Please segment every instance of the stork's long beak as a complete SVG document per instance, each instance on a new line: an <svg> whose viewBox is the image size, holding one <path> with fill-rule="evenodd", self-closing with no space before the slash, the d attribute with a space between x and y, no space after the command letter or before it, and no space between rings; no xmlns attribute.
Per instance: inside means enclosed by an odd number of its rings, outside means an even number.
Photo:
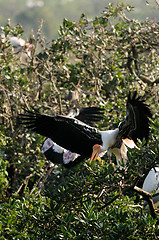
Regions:
<svg viewBox="0 0 159 240"><path fill-rule="evenodd" d="M96 144L93 146L93 151L92 155L90 159L90 164L91 162L96 160L100 152L100 145Z"/></svg>

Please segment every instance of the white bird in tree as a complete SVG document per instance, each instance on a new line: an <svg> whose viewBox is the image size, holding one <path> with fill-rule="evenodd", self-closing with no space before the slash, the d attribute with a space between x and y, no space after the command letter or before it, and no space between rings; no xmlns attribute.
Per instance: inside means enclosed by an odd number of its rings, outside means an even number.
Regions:
<svg viewBox="0 0 159 240"><path fill-rule="evenodd" d="M145 179L142 187L143 190L149 193L155 192L152 196L153 201L155 205L157 205L159 201L159 167L155 167L151 169ZM147 206L147 202L145 200L144 205L145 208Z"/></svg>
<svg viewBox="0 0 159 240"><path fill-rule="evenodd" d="M17 53L21 52L21 51L26 49L26 52L29 57L31 56L32 44L28 43L25 43L27 42L23 39L18 37L12 36L14 37L10 37L8 41L14 48L15 53Z"/></svg>
<svg viewBox="0 0 159 240"><path fill-rule="evenodd" d="M137 97L137 93L136 91L132 94L129 93L127 101L127 111L126 116L124 121L120 123L116 129L112 130L101 131L94 127L92 127L77 119L73 117L60 115L56 116L47 115L34 111L29 111L24 114L19 114L18 119L20 124L24 124L26 128L31 129L31 130L44 136L49 138L57 144L66 149L74 153L79 154L83 158L87 158L91 157L90 161L94 160L108 152L108 154L114 153L116 157L118 162L122 158L126 161L127 157L127 153L126 146L133 148L138 148L136 144L138 139L148 141L149 131L149 118L153 118L151 112L148 106L145 102L141 97Z"/></svg>

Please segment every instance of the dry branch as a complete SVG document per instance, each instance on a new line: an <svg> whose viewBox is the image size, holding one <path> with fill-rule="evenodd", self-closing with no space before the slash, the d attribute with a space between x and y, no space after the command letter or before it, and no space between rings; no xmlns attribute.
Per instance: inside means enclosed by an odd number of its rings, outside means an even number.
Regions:
<svg viewBox="0 0 159 240"><path fill-rule="evenodd" d="M106 207L108 206L121 196L121 193L124 194L128 191L134 188L134 185L136 184L136 180L135 183L134 182L132 185L124 187L125 188L120 188L120 190L119 194L118 194L111 199L110 201L106 202L103 206L98 209L101 210Z"/></svg>
<svg viewBox="0 0 159 240"><path fill-rule="evenodd" d="M150 210L151 215L155 220L157 217L155 210L154 204L152 199L152 195L149 193L136 186L134 186L134 190L141 195L142 195L142 196L148 203Z"/></svg>

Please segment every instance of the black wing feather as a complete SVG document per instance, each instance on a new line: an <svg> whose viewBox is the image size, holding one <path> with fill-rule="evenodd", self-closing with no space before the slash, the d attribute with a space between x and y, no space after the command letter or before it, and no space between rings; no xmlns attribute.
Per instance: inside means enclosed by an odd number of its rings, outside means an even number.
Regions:
<svg viewBox="0 0 159 240"><path fill-rule="evenodd" d="M103 109L96 107L86 107L88 108L76 109L72 109L68 115L66 116L71 117L72 117L77 119L91 126L92 126L96 125L94 123L101 121L103 118L104 113L104 109Z"/></svg>
<svg viewBox="0 0 159 240"><path fill-rule="evenodd" d="M44 152L44 154L48 161L49 159L52 163L57 164L63 164L63 152L61 153L59 153L52 149L54 148L50 147L47 151Z"/></svg>
<svg viewBox="0 0 159 240"><path fill-rule="evenodd" d="M31 130L44 136L50 138L59 145L71 151L79 154L83 156L90 156L92 152L92 148L95 143L100 144L102 143L101 139L101 135L98 133L97 129L89 126L76 119L68 117L62 116L53 116L41 114L36 112L29 111L25 114L19 114L18 119L19 123L25 125L26 128Z"/></svg>
<svg viewBox="0 0 159 240"><path fill-rule="evenodd" d="M127 137L131 138L136 144L138 138L139 139L142 141L144 139L145 139L147 144L149 134L149 128L150 122L149 118L152 118L152 114L149 107L145 102L145 101L141 96L137 97L137 93L136 91L132 94L129 92L127 103L127 114L125 120L121 124L119 127L120 133L121 136L122 134L122 138L127 138Z"/></svg>

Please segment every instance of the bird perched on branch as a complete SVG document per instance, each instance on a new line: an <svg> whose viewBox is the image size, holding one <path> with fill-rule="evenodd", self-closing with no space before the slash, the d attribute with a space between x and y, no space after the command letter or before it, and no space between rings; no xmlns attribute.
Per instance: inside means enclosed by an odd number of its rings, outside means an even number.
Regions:
<svg viewBox="0 0 159 240"><path fill-rule="evenodd" d="M155 190L155 191L159 192L159 167L155 167L151 169L147 175L144 181L142 188L145 191L151 193Z"/></svg>
<svg viewBox="0 0 159 240"><path fill-rule="evenodd" d="M10 37L8 41L14 48L14 52L17 53L18 53L25 49L26 47L26 52L29 57L31 56L31 51L33 46L31 45L33 44L27 43L26 43L24 39L18 37L12 36L14 37Z"/></svg>
<svg viewBox="0 0 159 240"><path fill-rule="evenodd" d="M107 152L110 156L113 152L115 155L119 165L121 159L126 161L127 157L127 146L131 148L138 148L136 144L138 139L148 141L149 131L149 118L153 118L151 112L148 106L143 99L139 96L137 96L136 90L133 94L129 93L126 106L127 110L126 116L123 122L121 122L117 128L113 130L102 131L90 126L82 121L70 116L52 116L39 113L35 111L29 111L24 114L19 114L18 119L21 125L25 125L26 128L31 130L42 135L51 139L57 144L70 151L74 153L78 154L83 158L89 158L91 157L90 161L95 160L100 156L104 155Z"/></svg>
<svg viewBox="0 0 159 240"><path fill-rule="evenodd" d="M151 193L155 191L155 192L152 196L153 201L155 205L158 204L159 200L159 167L155 167L151 169L145 179L142 187L143 190L149 193ZM147 206L147 202L145 201L143 205L145 207Z"/></svg>

